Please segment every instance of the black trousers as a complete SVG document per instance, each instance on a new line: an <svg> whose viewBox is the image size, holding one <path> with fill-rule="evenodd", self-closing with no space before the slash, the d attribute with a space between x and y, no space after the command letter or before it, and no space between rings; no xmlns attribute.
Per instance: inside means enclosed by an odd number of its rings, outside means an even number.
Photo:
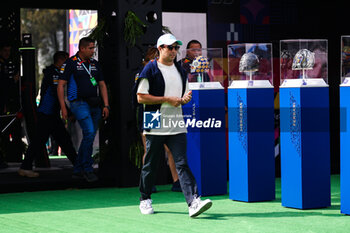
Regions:
<svg viewBox="0 0 350 233"><path fill-rule="evenodd" d="M58 144L66 154L67 158L74 164L76 160L77 154L73 146L70 136L66 130L64 125L61 119L58 115L47 115L39 112L37 115L38 119L38 123L37 128L36 135L33 141L30 143L26 152L24 160L22 162L21 168L27 170L31 170L33 162L37 154L44 148L47 141L50 135L55 139Z"/></svg>
<svg viewBox="0 0 350 233"><path fill-rule="evenodd" d="M166 144L172 153L178 174L181 187L187 203L189 206L192 201L195 195L198 195L197 186L195 179L188 165L187 160L187 142L186 133L181 133L183 134L160 136L156 135L146 135L146 146L147 150L144 163L141 172L139 189L141 194L141 200L151 199L151 191L156 179L156 173L158 169L161 153L160 153L164 148L163 144Z"/></svg>

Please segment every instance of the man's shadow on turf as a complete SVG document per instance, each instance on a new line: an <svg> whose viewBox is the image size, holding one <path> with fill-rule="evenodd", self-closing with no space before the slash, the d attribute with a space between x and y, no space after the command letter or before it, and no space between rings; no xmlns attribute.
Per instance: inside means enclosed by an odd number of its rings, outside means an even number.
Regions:
<svg viewBox="0 0 350 233"><path fill-rule="evenodd" d="M269 218L290 217L294 217L298 218L302 217L315 216L340 217L346 217L346 215L340 214L335 214L325 213L314 211L311 212L307 210L298 210L294 211L289 211L273 212L251 213L213 213L213 211L206 212L192 219L196 219L219 220L229 220L233 218L245 217L258 218ZM175 214L188 215L188 212L163 211L155 211L155 214ZM333 206L326 209L332 210L339 208L337 206ZM323 212L325 209L322 209Z"/></svg>

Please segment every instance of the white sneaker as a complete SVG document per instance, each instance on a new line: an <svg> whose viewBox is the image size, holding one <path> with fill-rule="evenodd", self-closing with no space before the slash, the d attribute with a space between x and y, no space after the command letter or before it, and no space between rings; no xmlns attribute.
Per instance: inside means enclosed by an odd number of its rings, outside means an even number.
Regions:
<svg viewBox="0 0 350 233"><path fill-rule="evenodd" d="M151 199L148 199L140 201L140 203L139 208L142 214L153 214L154 212L153 208L152 207L152 201Z"/></svg>
<svg viewBox="0 0 350 233"><path fill-rule="evenodd" d="M198 198L195 196L189 208L189 216L192 217L196 217L207 210L212 206L212 201L209 199L204 200L202 201L199 196Z"/></svg>

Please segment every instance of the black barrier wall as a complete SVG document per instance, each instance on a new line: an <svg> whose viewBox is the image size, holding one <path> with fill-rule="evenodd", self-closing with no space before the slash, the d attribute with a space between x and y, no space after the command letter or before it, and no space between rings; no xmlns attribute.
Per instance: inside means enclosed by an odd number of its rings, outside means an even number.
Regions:
<svg viewBox="0 0 350 233"><path fill-rule="evenodd" d="M132 1L123 0L119 1L102 1L99 12L99 22L105 20L107 33L104 37L103 45L99 47L99 60L103 70L105 79L109 88L111 111L110 119L105 122L101 129L100 140L101 151L100 170L100 175L102 179L115 181L118 186L134 186L138 184L139 180L139 170L135 161L137 159L133 148L139 137L139 133L136 128L136 122L135 113L132 108L132 88L134 84L135 76L142 67L142 60L148 48L155 45L158 38L162 34L161 5L161 0L143 1ZM143 35L136 37L134 46L125 40L125 24L126 18L130 13L136 15L145 26L142 26Z"/></svg>

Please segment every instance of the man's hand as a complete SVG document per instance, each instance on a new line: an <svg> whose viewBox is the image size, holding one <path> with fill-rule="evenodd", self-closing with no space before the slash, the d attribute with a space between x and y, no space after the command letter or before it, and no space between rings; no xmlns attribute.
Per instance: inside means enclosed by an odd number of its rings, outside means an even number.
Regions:
<svg viewBox="0 0 350 233"><path fill-rule="evenodd" d="M68 113L66 108L61 108L61 113L62 119L67 120L68 118Z"/></svg>
<svg viewBox="0 0 350 233"><path fill-rule="evenodd" d="M181 103L181 101L182 99L178 97L165 97L167 98L166 102L167 102L171 105L175 107L178 107Z"/></svg>
<svg viewBox="0 0 350 233"><path fill-rule="evenodd" d="M109 116L109 108L108 107L104 107L102 112L102 116L105 121Z"/></svg>
<svg viewBox="0 0 350 233"><path fill-rule="evenodd" d="M191 90L183 96L181 100L181 104L184 104L182 105L186 104L191 101L192 97L192 91Z"/></svg>
<svg viewBox="0 0 350 233"><path fill-rule="evenodd" d="M57 94L61 109L61 111L62 119L67 120L68 118L68 113L64 99L64 88L67 82L68 81L63 80L59 80L58 83L57 90Z"/></svg>
<svg viewBox="0 0 350 233"><path fill-rule="evenodd" d="M102 110L102 116L105 121L109 116L109 105L108 96L107 87L104 81L99 81L99 86L101 93L101 98L102 96L104 106Z"/></svg>

